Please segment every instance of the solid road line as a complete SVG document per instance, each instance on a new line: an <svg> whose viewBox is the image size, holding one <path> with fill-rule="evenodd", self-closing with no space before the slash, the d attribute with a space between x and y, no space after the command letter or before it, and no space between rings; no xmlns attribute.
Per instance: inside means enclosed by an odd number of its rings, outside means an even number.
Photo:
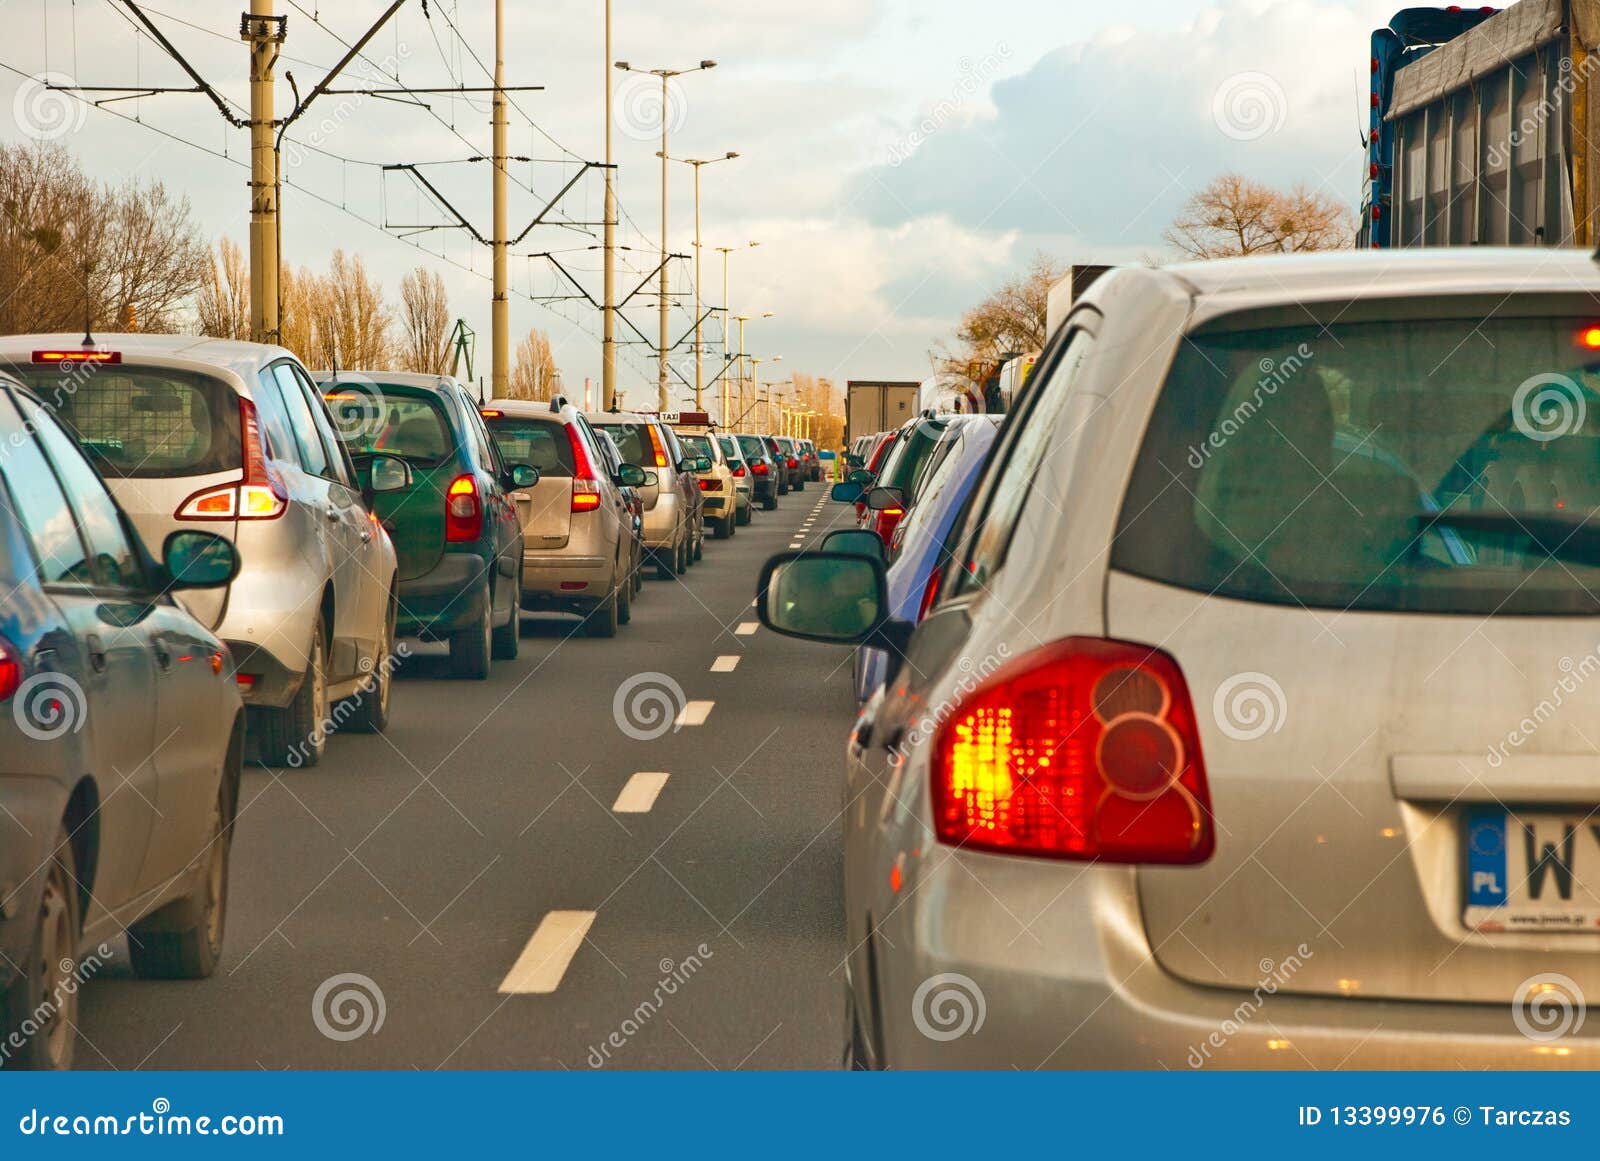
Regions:
<svg viewBox="0 0 1600 1161"><path fill-rule="evenodd" d="M570 963L597 914L591 911L553 911L546 914L498 989L500 994L550 994L557 990Z"/></svg>
<svg viewBox="0 0 1600 1161"><path fill-rule="evenodd" d="M617 798L612 808L615 813L649 813L670 775L660 772L641 772L633 774Z"/></svg>

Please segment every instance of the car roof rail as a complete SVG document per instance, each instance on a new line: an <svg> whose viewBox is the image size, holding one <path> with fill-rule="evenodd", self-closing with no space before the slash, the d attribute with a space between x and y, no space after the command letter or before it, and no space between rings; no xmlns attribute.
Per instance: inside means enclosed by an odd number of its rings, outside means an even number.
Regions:
<svg viewBox="0 0 1600 1161"><path fill-rule="evenodd" d="M550 402L550 409L552 412L559 413L569 405L565 396L561 395L554 395Z"/></svg>

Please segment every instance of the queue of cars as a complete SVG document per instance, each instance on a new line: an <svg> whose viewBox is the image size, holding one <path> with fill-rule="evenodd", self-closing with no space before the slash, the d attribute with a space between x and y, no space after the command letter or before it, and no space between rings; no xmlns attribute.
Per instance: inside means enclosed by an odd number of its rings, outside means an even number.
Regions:
<svg viewBox="0 0 1600 1161"><path fill-rule="evenodd" d="M854 1067L1595 1067L1600 1029L1564 1023L1560 1040L1529 1034L1528 1008L1595 980L1600 863L1587 822L1600 807L1599 689L1573 675L1593 670L1600 544L1586 527L1600 509L1599 267L1586 252L1476 249L1385 255L1301 255L1110 271L1077 301L1003 423L977 415L946 425L919 473L887 480L924 437L932 416L851 447L861 471L835 498L865 502L861 525L767 562L757 596L762 622L789 637L859 646L861 712L845 748L846 1062ZM885 541L878 513L908 509Z"/></svg>
<svg viewBox="0 0 1600 1161"><path fill-rule="evenodd" d="M565 400L478 402L452 377L371 370L313 374L283 348L188 335L14 336L0 338L0 831L0 1067L69 1068L76 1039L78 949L125 930L136 975L188 979L212 974L220 957L227 910L228 860L243 764L314 767L336 731L386 729L400 637L448 644L453 675L475 681L518 654L523 611L576 614L588 636L611 637L630 620L646 564L673 578L702 557L707 524L725 538L772 494L758 485L776 472L765 439L674 427L651 413L584 414Z"/></svg>

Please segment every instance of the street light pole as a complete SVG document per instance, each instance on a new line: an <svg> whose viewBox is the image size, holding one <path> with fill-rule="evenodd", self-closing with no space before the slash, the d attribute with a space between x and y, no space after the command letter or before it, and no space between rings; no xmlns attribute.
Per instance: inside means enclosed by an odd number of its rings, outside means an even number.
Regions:
<svg viewBox="0 0 1600 1161"><path fill-rule="evenodd" d="M493 243L492 247L493 289L491 318L492 340L492 384L494 398L506 398L509 393L509 303L507 219L507 100L503 85L505 47L504 0L496 0L495 23L496 30L492 119L493 182L492 189L493 215Z"/></svg>
<svg viewBox="0 0 1600 1161"><path fill-rule="evenodd" d="M704 377L702 324L703 304L701 208L701 188L700 171L703 166L737 158L738 152L729 151L723 157L698 159L686 158L669 158L693 167L694 173L695 256L694 333L695 359L695 407L697 411L704 411L703 397ZM724 297L726 297L727 265L724 257Z"/></svg>
<svg viewBox="0 0 1600 1161"><path fill-rule="evenodd" d="M612 0L605 0L605 30L604 34L605 66L603 70L605 85L605 147L603 248L604 252L602 363L602 407L606 412L615 408L616 374L615 321L615 241L616 209L613 160L613 116L614 86L610 73L612 54Z"/></svg>
<svg viewBox="0 0 1600 1161"><path fill-rule="evenodd" d="M670 411L668 356L669 332L668 210L669 170L668 142L670 127L670 81L679 76L716 67L717 61L703 59L698 66L690 69L635 69L626 61L616 62L616 67L623 71L645 72L659 78L661 83L661 147L659 155L661 162L661 226L659 287L658 412Z"/></svg>

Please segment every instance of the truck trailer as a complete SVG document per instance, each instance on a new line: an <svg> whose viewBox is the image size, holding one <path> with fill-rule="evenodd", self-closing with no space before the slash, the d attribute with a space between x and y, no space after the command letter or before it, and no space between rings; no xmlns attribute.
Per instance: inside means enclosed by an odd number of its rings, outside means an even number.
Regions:
<svg viewBox="0 0 1600 1161"><path fill-rule="evenodd" d="M1372 36L1371 107L1360 244L1374 248L1394 246L1497 245L1596 246L1596 184L1600 176L1600 143L1592 139L1590 124L1600 127L1600 87L1594 74L1600 67L1600 0L1522 0L1506 8L1405 9Z"/></svg>
<svg viewBox="0 0 1600 1161"><path fill-rule="evenodd" d="M853 443L856 438L897 428L916 413L921 385L920 381L881 381L849 380L847 384L846 411L846 443Z"/></svg>

